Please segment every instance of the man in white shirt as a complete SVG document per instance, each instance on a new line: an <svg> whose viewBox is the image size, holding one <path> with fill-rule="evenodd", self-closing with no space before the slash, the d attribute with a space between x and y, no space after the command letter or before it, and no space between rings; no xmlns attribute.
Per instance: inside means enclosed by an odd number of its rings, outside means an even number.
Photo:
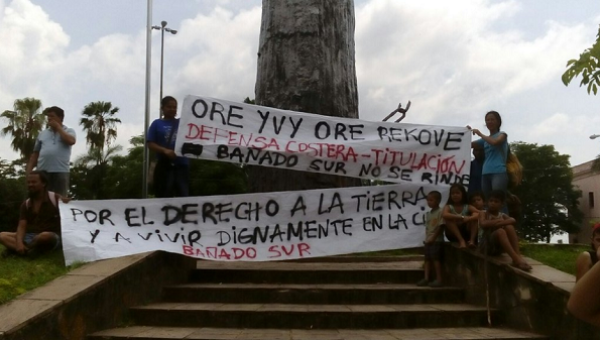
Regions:
<svg viewBox="0 0 600 340"><path fill-rule="evenodd" d="M44 113L47 117L48 121L48 128L39 134L34 147L33 153L30 158L26 170L27 175L32 171L35 166L37 170L48 172L48 183L47 190L55 192L64 197L68 197L71 147L76 143L76 135L74 130L68 127L63 124L64 116L64 110L56 106L45 109Z"/></svg>

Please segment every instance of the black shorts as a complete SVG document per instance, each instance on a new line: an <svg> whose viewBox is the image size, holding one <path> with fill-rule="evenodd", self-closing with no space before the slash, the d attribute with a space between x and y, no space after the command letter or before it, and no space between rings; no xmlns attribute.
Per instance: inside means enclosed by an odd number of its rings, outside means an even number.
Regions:
<svg viewBox="0 0 600 340"><path fill-rule="evenodd" d="M431 244L426 244L424 247L424 252L425 260L428 261L442 261L443 257L443 242L435 242Z"/></svg>
<svg viewBox="0 0 600 340"><path fill-rule="evenodd" d="M468 226L467 223L463 223L458 225L457 226L460 234L465 241L468 241L470 238L470 231ZM458 240L455 235L448 231L444 223L445 237L451 242L458 242Z"/></svg>
<svg viewBox="0 0 600 340"><path fill-rule="evenodd" d="M504 252L498 240L497 234L497 230L492 231L485 231L482 236L479 246L481 252L489 256L499 256Z"/></svg>

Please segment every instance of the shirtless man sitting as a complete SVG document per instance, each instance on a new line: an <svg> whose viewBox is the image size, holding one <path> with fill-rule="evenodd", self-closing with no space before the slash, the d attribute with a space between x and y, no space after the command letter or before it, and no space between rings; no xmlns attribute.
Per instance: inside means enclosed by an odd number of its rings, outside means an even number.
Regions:
<svg viewBox="0 0 600 340"><path fill-rule="evenodd" d="M4 232L0 233L0 242L6 249L2 255L31 255L58 248L61 244L60 235L60 216L58 206L58 201L68 202L68 198L63 198L56 193L50 192L46 189L48 180L45 171L32 171L27 177L28 194L29 198L23 202L20 208L20 214L18 227L16 232Z"/></svg>

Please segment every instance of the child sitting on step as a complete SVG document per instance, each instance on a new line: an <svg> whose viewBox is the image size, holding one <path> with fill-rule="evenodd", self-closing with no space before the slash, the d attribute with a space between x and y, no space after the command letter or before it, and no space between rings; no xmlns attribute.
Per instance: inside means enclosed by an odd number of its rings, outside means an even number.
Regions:
<svg viewBox="0 0 600 340"><path fill-rule="evenodd" d="M465 239L468 239L468 246L472 248L476 248L477 227L477 215L478 211L468 203L468 198L466 190L462 184L455 183L450 186L450 194L446 205L443 210L442 216L445 222L446 232L446 237L452 242L459 242L459 248L466 248Z"/></svg>
<svg viewBox="0 0 600 340"><path fill-rule="evenodd" d="M600 265L595 265L576 283L572 291L566 308L575 316L600 328L600 294L598 294L598 288L600 285Z"/></svg>
<svg viewBox="0 0 600 340"><path fill-rule="evenodd" d="M526 263L519 251L518 238L514 227L515 219L501 212L502 207L504 206L505 194L503 191L495 190L489 194L488 201L488 209L479 213L479 227L483 230L480 244L480 248L484 254L492 256L498 256L504 251L510 256L513 261L511 265L519 269L526 271L531 271L532 267Z"/></svg>
<svg viewBox="0 0 600 340"><path fill-rule="evenodd" d="M442 217L442 210L439 206L441 199L441 193L437 191L432 191L427 196L427 201L428 207L432 209L425 214L426 235L424 249L425 260L424 265L424 273L425 277L417 283L417 286L442 287L442 270L441 263L443 255L443 237L441 229ZM432 267L435 268L435 280L431 280L432 271Z"/></svg>

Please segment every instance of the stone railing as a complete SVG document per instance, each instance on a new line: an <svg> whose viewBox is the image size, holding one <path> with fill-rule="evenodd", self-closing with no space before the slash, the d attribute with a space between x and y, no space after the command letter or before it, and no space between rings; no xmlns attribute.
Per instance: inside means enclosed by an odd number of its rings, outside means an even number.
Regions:
<svg viewBox="0 0 600 340"><path fill-rule="evenodd" d="M128 320L129 307L141 305L159 299L165 285L185 282L196 263L194 259L180 255L161 252L151 252L119 258L99 261L87 264L68 273L43 286L22 295L6 304L0 306L0 340L27 340L34 339L71 340L84 339L86 334L108 328L120 326Z"/></svg>
<svg viewBox="0 0 600 340"><path fill-rule="evenodd" d="M465 291L466 302L481 305L486 305L488 293L491 308L501 309L502 318L501 322L510 327L531 331L550 336L555 339L568 340L582 339L591 340L600 339L600 329L594 327L577 319L567 311L566 305L575 282L574 276L544 265L532 259L526 259L534 267L530 274L510 266L511 260L507 255L488 258L487 262L482 254L476 251L457 249L454 245L447 244L445 250L445 264L446 280L450 285L464 287Z"/></svg>

